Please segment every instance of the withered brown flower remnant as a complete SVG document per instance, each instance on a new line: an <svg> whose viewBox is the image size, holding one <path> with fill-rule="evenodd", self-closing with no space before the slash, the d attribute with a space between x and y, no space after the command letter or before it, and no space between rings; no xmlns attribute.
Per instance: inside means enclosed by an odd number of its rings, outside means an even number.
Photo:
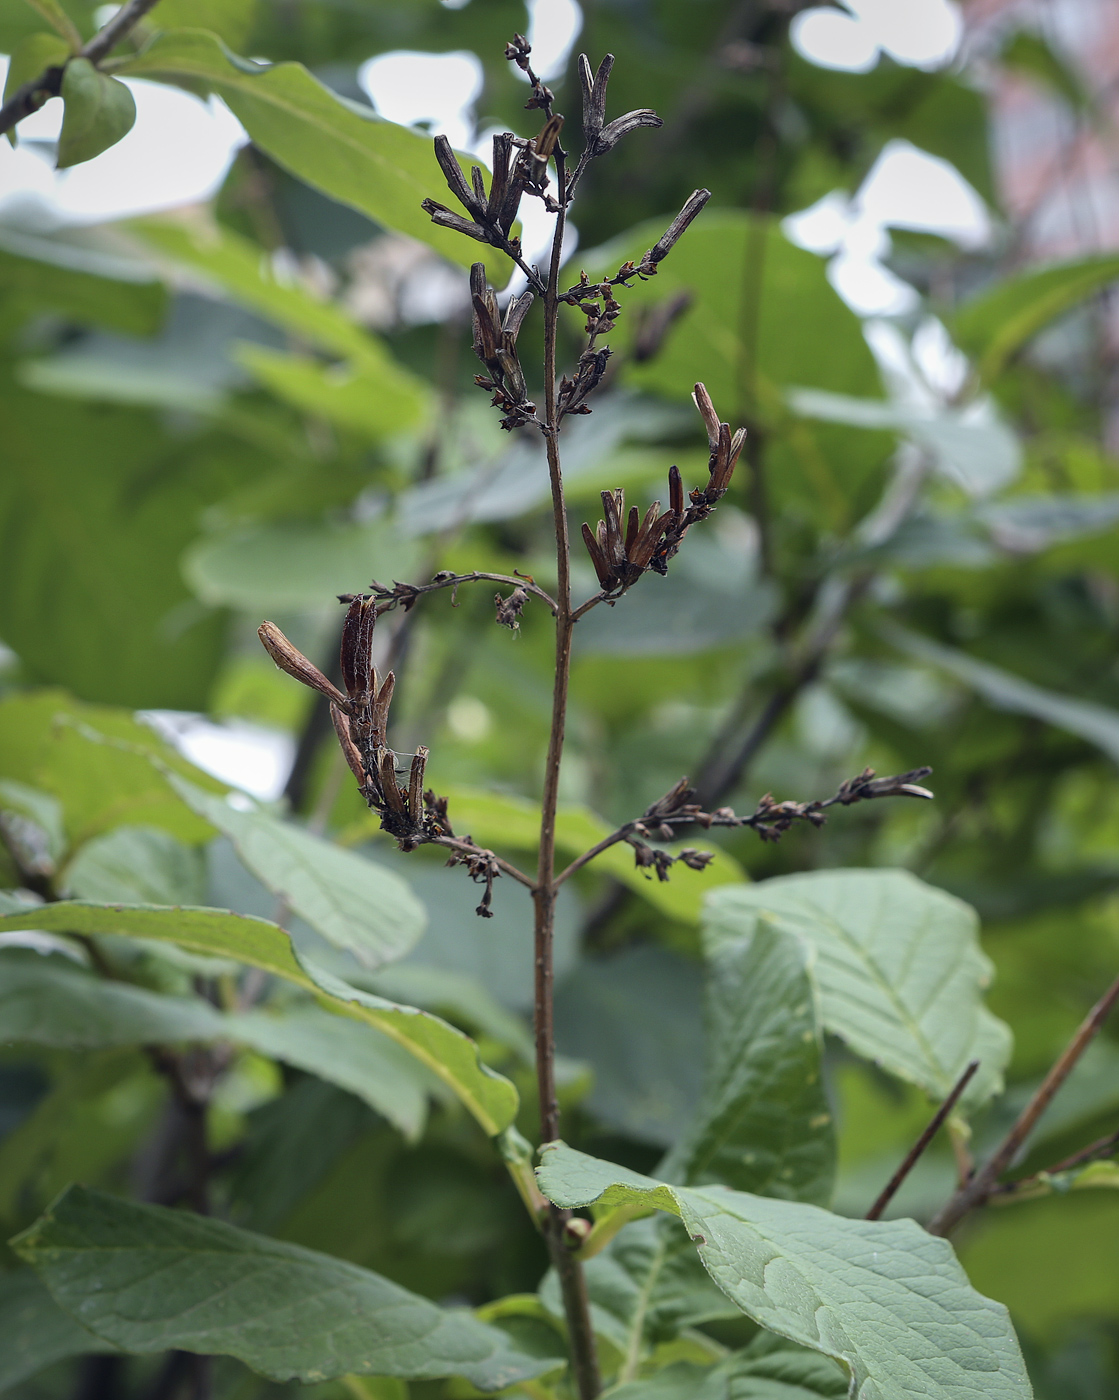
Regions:
<svg viewBox="0 0 1119 1400"><path fill-rule="evenodd" d="M686 508L681 477L675 464L669 470L669 509L661 514L659 501L654 502L642 520L636 507L632 507L623 533L624 491L603 492L604 518L593 533L585 522L581 532L607 601L613 601L650 569L663 575L691 526L707 518L726 492L747 434L743 427L732 434L728 424L720 422L704 384L696 384L693 397L707 428L710 450L708 484L691 492Z"/></svg>
<svg viewBox="0 0 1119 1400"><path fill-rule="evenodd" d="M503 319L499 313L494 289L487 284L484 263L474 263L470 277L472 309L473 350L489 373L474 377L478 386L494 394L493 405L503 411L500 426L508 431L536 419L536 405L528 399L525 377L517 353L517 339L534 298L531 291L510 299Z"/></svg>
<svg viewBox="0 0 1119 1400"><path fill-rule="evenodd" d="M339 691L284 635L274 623L263 622L257 633L279 668L329 698L331 717L340 746L365 801L381 817L381 825L407 852L446 833L434 794L424 792L423 782L428 751L422 745L412 757L406 784L400 785L396 768L397 756L387 745L388 717L396 680L392 671L379 678L371 656L377 615L377 599L370 595L340 595L340 601L349 604L341 639L340 666L346 693Z"/></svg>

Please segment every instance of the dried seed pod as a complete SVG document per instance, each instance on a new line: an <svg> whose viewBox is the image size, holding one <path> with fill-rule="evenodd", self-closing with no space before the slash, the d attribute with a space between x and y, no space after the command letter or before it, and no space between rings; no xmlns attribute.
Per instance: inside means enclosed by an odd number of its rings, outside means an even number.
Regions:
<svg viewBox="0 0 1119 1400"><path fill-rule="evenodd" d="M658 128L663 125L663 121L653 109L636 109L613 120L600 131L595 138L594 149L595 155L602 155L614 147L620 140L631 132L643 127ZM662 258L670 248L665 248Z"/></svg>
<svg viewBox="0 0 1119 1400"><path fill-rule="evenodd" d="M692 398L703 419L707 432L710 450L714 452L718 447L721 424L707 389L703 383L697 383L694 387Z"/></svg>
<svg viewBox="0 0 1119 1400"><path fill-rule="evenodd" d="M357 706L368 707L372 702L378 683L372 660L373 639L376 621L376 601L371 595L353 596L343 624L340 652L340 663L343 680L350 699Z"/></svg>
<svg viewBox="0 0 1119 1400"><path fill-rule="evenodd" d="M360 753L351 736L350 721L337 704L332 702L330 709L331 719L341 748L345 758L360 787L364 788L366 781L366 774Z"/></svg>
<svg viewBox="0 0 1119 1400"><path fill-rule="evenodd" d="M347 699L337 687L292 644L274 623L265 620L258 629L258 636L277 666L295 679L319 692L335 703L345 708L348 704Z"/></svg>
<svg viewBox="0 0 1119 1400"><path fill-rule="evenodd" d="M662 236L646 256L652 264L658 263L665 258L693 220L697 217L711 197L710 191L706 189L698 189L690 195L679 213Z"/></svg>
<svg viewBox="0 0 1119 1400"><path fill-rule="evenodd" d="M615 59L614 55L608 53L603 57L596 74L592 75L591 67L587 55L580 55L578 67L582 92L584 133L589 145L593 145L605 122L607 86Z"/></svg>

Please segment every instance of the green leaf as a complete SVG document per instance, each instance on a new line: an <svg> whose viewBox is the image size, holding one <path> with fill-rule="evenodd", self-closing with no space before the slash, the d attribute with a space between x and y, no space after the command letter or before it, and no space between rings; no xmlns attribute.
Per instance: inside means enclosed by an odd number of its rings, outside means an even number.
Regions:
<svg viewBox="0 0 1119 1400"><path fill-rule="evenodd" d="M887 640L901 650L951 675L973 690L995 708L1035 718L1093 744L1114 761L1119 762L1119 712L1100 704L1047 690L995 666L891 624L880 629Z"/></svg>
<svg viewBox="0 0 1119 1400"><path fill-rule="evenodd" d="M792 388L786 396L792 408L802 416L872 429L892 429L904 434L932 455L941 474L973 496L986 496L1006 486L1020 474L1023 454L1014 432L991 413L977 414L942 409L934 411L908 404L850 397L818 390Z"/></svg>
<svg viewBox="0 0 1119 1400"><path fill-rule="evenodd" d="M402 537L390 519L383 517L366 522L288 521L272 524L252 524L196 540L183 557L183 574L199 598L210 605L225 605L264 615L273 615L285 609L319 609L332 595L366 589L370 578L408 578L419 563L419 552L414 541Z"/></svg>
<svg viewBox="0 0 1119 1400"><path fill-rule="evenodd" d="M61 1310L32 1269L22 1268L0 1272L0 1337L4 1337L4 1346L0 1350L0 1392L10 1388L31 1377L49 1365L72 1356L93 1353L112 1353L118 1349L87 1331Z"/></svg>
<svg viewBox="0 0 1119 1400"><path fill-rule="evenodd" d="M138 220L128 225L150 250L173 263L190 268L212 281L233 301L318 348L353 362L374 379L382 376L386 392L398 391L406 385L413 403L419 398L421 382L393 361L383 342L362 330L335 304L316 298L304 287L279 280L264 249L230 230L214 226L198 229L158 219Z"/></svg>
<svg viewBox="0 0 1119 1400"><path fill-rule="evenodd" d="M170 772L167 779L190 808L231 840L243 864L329 943L352 953L370 971L402 957L421 939L426 923L426 911L403 879L393 872L294 825L255 809L241 811Z"/></svg>
<svg viewBox="0 0 1119 1400"><path fill-rule="evenodd" d="M478 243L435 226L419 206L426 196L440 197L445 185L429 140L404 127L379 119L370 109L335 95L297 62L262 66L234 56L216 37L201 30L185 29L156 35L136 56L118 65L115 71L131 76L156 78L194 88L200 83L223 98L258 147L295 176L339 202L356 209L385 226L417 238L461 266L492 257L494 267L508 267L504 257Z"/></svg>
<svg viewBox="0 0 1119 1400"><path fill-rule="evenodd" d="M768 1333L760 1333L748 1347L714 1366L700 1367L688 1362L676 1363L610 1393L612 1400L770 1400L845 1400L849 1393L848 1375L835 1362L814 1352L794 1346Z"/></svg>
<svg viewBox="0 0 1119 1400"><path fill-rule="evenodd" d="M325 366L304 356L281 353L257 346L243 345L236 349L235 357L261 385L302 412L317 416L375 443L416 425L428 399L419 381L392 360L388 353L364 355L359 364Z"/></svg>
<svg viewBox="0 0 1119 1400"><path fill-rule="evenodd" d="M1085 298L1119 279L1119 257L1112 254L1084 258L1000 280L991 288L964 304L947 322L956 342L978 361L979 373L986 383L997 377L1011 358L1042 327Z"/></svg>
<svg viewBox="0 0 1119 1400"><path fill-rule="evenodd" d="M882 1400L907 1400L916 1394L931 1400L1029 1400L1031 1389L1006 1309L973 1291L948 1242L928 1235L912 1221L872 1222L846 1219L812 1206L711 1187L701 1189L670 1186L572 1150L562 1143L545 1146L538 1176L542 1192L558 1205L569 1208L637 1203L679 1215L712 1278L740 1309L766 1329L848 1366L852 1392Z"/></svg>
<svg viewBox="0 0 1119 1400"><path fill-rule="evenodd" d="M1003 66L1041 81L1044 86L1064 99L1074 111L1080 114L1091 114L1096 105L1091 92L1081 75L1062 57L1058 55L1042 35L1034 31L1022 29L1011 34L1002 47L999 60Z"/></svg>
<svg viewBox="0 0 1119 1400"><path fill-rule="evenodd" d="M204 898L205 872L202 854L161 829L137 825L117 827L87 843L65 869L61 883L69 893L83 900L168 905L198 905Z"/></svg>
<svg viewBox="0 0 1119 1400"><path fill-rule="evenodd" d="M657 1217L635 1220L600 1253L586 1261L584 1268L593 1325L600 1342L603 1368L616 1374L616 1383L631 1380L659 1343L676 1338L683 1330L734 1317L737 1311L702 1268L686 1234L676 1222ZM557 1319L564 1315L558 1277L551 1270L540 1289L541 1301Z"/></svg>
<svg viewBox="0 0 1119 1400"><path fill-rule="evenodd" d="M648 879L635 864L631 848L622 843L603 852L589 867L591 873L610 874L670 918L693 924L700 920L704 898L713 888L746 880L745 871L730 854L720 850L708 872L695 872L679 865L674 866L668 883ZM539 808L529 800L453 785L447 791L452 817L484 844L535 853L539 840ZM564 859L574 859L613 831L612 825L586 807L566 804L557 810L556 849ZM679 846L666 846L671 852Z"/></svg>
<svg viewBox="0 0 1119 1400"><path fill-rule="evenodd" d="M188 843L197 845L214 835L210 824L195 816L171 788L163 775L164 770L190 774L195 784L224 792L223 785L199 771L129 712L82 704L60 690L14 692L0 701L0 772L21 784L41 789L60 800L68 842L73 847L123 823L156 826ZM159 759L159 770L148 756Z"/></svg>
<svg viewBox="0 0 1119 1400"><path fill-rule="evenodd" d="M80 49L82 41L81 36L69 15L58 0L26 0L30 5L44 18L67 44L67 52ZM29 77L36 76L32 72Z"/></svg>
<svg viewBox="0 0 1119 1400"><path fill-rule="evenodd" d="M808 946L780 927L759 922L752 937L712 949L708 962L706 995L708 1060L704 1091L693 1126L660 1166L664 1178L693 1186L714 1183L753 1193L823 1204L830 1202L834 1179L836 1150L832 1117L822 1078L822 1033L818 993L809 970L811 956Z"/></svg>
<svg viewBox="0 0 1119 1400"><path fill-rule="evenodd" d="M991 977L991 964L979 948L977 915L965 903L901 870L837 870L774 878L759 884L718 891L708 901L704 940L713 953L756 935L757 928L773 924L800 937L816 951L813 975L819 987L825 1028L846 1040L853 1050L943 1100L973 1057L982 1063L962 1102L975 1106L999 1089L1012 1044L1009 1030L986 1010L980 997Z"/></svg>
<svg viewBox="0 0 1119 1400"><path fill-rule="evenodd" d="M259 0L160 0L158 7L148 18L148 22L161 29L170 30L187 26L212 32L233 49L240 49L249 40L256 17Z"/></svg>
<svg viewBox="0 0 1119 1400"><path fill-rule="evenodd" d="M435 1083L428 1072L395 1043L371 1027L311 1004L224 1014L199 998L167 996L124 983L105 981L54 958L7 952L1 954L3 975L0 985L0 1042L32 1043L73 1050L192 1041L230 1040L343 1087L370 1105L411 1139L419 1138L426 1116L426 1100Z"/></svg>
<svg viewBox="0 0 1119 1400"><path fill-rule="evenodd" d="M63 821L62 805L52 794L16 781L5 779L0 781L0 811L12 813L34 824L42 834L49 858L55 863L60 860L66 848L66 839Z"/></svg>
<svg viewBox="0 0 1119 1400"><path fill-rule="evenodd" d="M139 1205L73 1186L36 1223L11 1243L16 1252L37 1270L57 1300L86 1327L125 1351L146 1354L172 1349L233 1356L272 1380L313 1382L349 1373L425 1379L459 1375L492 1392L554 1365L515 1352L505 1334L462 1311L447 1311L374 1273L338 1259L235 1228L222 1222L156 1206Z"/></svg>
<svg viewBox="0 0 1119 1400"><path fill-rule="evenodd" d="M37 78L47 68L65 63L72 51L71 44L56 34L40 32L27 35L13 48L5 81L2 100L6 103L23 84ZM10 144L14 147L17 143L16 127L12 126L7 133Z"/></svg>
<svg viewBox="0 0 1119 1400"><path fill-rule="evenodd" d="M297 959L286 931L265 920L215 909L119 906L69 901L37 907L33 914L33 927L50 931L112 935L168 941L205 955L230 958L260 968L315 993L325 995L350 1016L376 1027L431 1069L460 1100L489 1135L496 1135L512 1123L518 1108L517 1092L511 1082L482 1064L474 1041L437 1017L356 989L305 959ZM32 921L26 913L0 917L0 931L27 928Z"/></svg>
<svg viewBox="0 0 1119 1400"><path fill-rule="evenodd" d="M136 115L135 102L130 90L122 83L98 71L89 60L79 57L70 60L64 69L61 93L65 106L58 148L57 167L62 169L90 160L119 142L133 127Z"/></svg>
<svg viewBox="0 0 1119 1400"><path fill-rule="evenodd" d="M225 653L228 619L200 606L179 574L179 555L198 534L198 515L261 469L260 459L240 445L187 432L170 434L162 415L130 407L65 400L21 389L0 379L0 438L5 444L4 470L0 476L0 636L21 657L27 682L65 686L85 699L140 708L207 709L210 688ZM48 581L64 578L64 588Z"/></svg>
<svg viewBox="0 0 1119 1400"><path fill-rule="evenodd" d="M141 263L107 254L61 237L51 237L0 227L0 286L15 305L25 304L29 313L39 314L44 304L81 324L103 325L136 335L149 335L161 326L169 298L165 286Z"/></svg>

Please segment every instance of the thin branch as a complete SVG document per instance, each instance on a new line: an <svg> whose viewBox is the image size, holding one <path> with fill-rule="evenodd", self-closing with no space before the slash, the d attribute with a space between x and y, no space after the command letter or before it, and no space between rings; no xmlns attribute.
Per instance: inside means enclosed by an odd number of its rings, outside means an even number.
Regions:
<svg viewBox="0 0 1119 1400"><path fill-rule="evenodd" d="M864 801L897 796L931 799L932 793L917 784L933 770L926 767L880 779L871 768L842 783L836 793L828 798L802 802L791 801L777 802L767 793L752 813L740 816L727 806L709 813L695 799L696 793L684 778L639 818L625 824L571 862L555 880L557 886L613 845L626 841L635 847L639 867L655 867L659 879L666 881L668 868L679 858L692 868L703 869L712 857L708 853L684 850L675 858L662 851L654 851L645 843L650 837L670 841L680 826L752 828L765 840L775 841L798 820L819 828L826 820L824 813L835 805L850 806Z"/></svg>
<svg viewBox="0 0 1119 1400"><path fill-rule="evenodd" d="M33 79L23 84L0 109L0 133L7 132L20 121L38 111L50 97L60 95L64 65L52 65ZM135 26L156 4L158 0L130 0L82 47L78 55L97 65Z"/></svg>
<svg viewBox="0 0 1119 1400"><path fill-rule="evenodd" d="M994 1192L998 1177L1011 1165L1041 1116L1064 1083L1103 1024L1119 997L1119 977L1088 1014L1068 1044L1001 1143L982 1168L952 1196L926 1227L931 1234L947 1235L966 1214L985 1203Z"/></svg>
<svg viewBox="0 0 1119 1400"><path fill-rule="evenodd" d="M866 1214L866 1220L878 1220L950 1114L979 1067L980 1061L972 1060L888 1183Z"/></svg>
<svg viewBox="0 0 1119 1400"><path fill-rule="evenodd" d="M509 862L495 855L492 851L479 847L472 841L451 836L439 836L433 838L430 844L440 845L465 855L490 858L504 873L531 890L535 888L534 879Z"/></svg>
<svg viewBox="0 0 1119 1400"><path fill-rule="evenodd" d="M522 589L538 598L548 606L553 615L557 614L559 606L556 600L545 590L537 585L531 577L477 571L461 574L454 574L448 571L436 574L430 583L423 585L404 584L395 581L392 590L373 581L372 593L381 603L377 610L379 616L397 606L410 610L416 599L425 594L448 588L456 589L461 584L482 581L494 582Z"/></svg>
<svg viewBox="0 0 1119 1400"><path fill-rule="evenodd" d="M1113 1156L1119 1147L1119 1131L1099 1139L1086 1147L1041 1171L1015 1181L1000 1184L991 1189L990 1200L1004 1203L1012 1198L1029 1199L1038 1194L1047 1194L1051 1187L1048 1183L1053 1177L1098 1160Z"/></svg>

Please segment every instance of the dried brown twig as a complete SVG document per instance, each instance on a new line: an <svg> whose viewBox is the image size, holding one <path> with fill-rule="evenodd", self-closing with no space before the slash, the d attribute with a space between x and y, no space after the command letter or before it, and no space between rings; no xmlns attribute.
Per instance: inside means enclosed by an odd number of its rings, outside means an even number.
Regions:
<svg viewBox="0 0 1119 1400"><path fill-rule="evenodd" d="M1084 1019L1061 1055L1052 1067L1017 1119L987 1162L966 1181L925 1227L933 1234L946 1235L972 1210L985 1204L998 1189L998 1179L1012 1164L1042 1115L1102 1026L1119 997L1119 977Z"/></svg>
<svg viewBox="0 0 1119 1400"><path fill-rule="evenodd" d="M933 771L925 766L894 777L878 778L870 767L854 778L845 781L831 798L807 802L775 801L770 793L763 796L754 812L740 816L727 806L708 813L695 801L696 793L685 777L646 810L642 817L622 826L570 863L557 878L558 885L591 862L597 855L624 840L634 848L637 867L654 869L659 880L667 881L669 868L678 860L694 869L704 869L713 857L711 853L685 848L675 856L647 845L650 838L666 842L675 839L677 827L695 824L704 827L751 828L765 841L776 841L799 820L818 828L826 823L826 809L886 797L905 796L931 800L934 794L917 783Z"/></svg>

